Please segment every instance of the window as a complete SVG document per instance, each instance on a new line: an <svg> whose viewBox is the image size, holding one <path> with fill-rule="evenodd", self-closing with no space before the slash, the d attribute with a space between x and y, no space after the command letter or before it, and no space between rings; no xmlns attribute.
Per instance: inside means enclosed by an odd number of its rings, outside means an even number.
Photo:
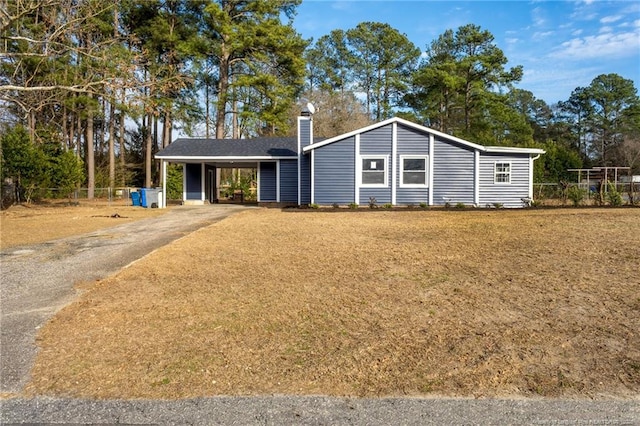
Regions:
<svg viewBox="0 0 640 426"><path fill-rule="evenodd" d="M494 174L494 183L511 183L511 163L495 163Z"/></svg>
<svg viewBox="0 0 640 426"><path fill-rule="evenodd" d="M373 186L386 187L388 181L387 176L386 157L374 157L362 157L362 165L361 182L363 186Z"/></svg>
<svg viewBox="0 0 640 426"><path fill-rule="evenodd" d="M401 168L400 177L400 185L406 187L423 187L427 186L427 156L401 156L400 159Z"/></svg>

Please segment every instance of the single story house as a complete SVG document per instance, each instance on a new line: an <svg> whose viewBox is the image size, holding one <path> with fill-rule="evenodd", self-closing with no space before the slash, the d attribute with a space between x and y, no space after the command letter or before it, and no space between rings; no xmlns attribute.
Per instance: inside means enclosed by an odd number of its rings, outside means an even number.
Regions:
<svg viewBox="0 0 640 426"><path fill-rule="evenodd" d="M297 136L292 138L208 139L178 139L154 156L162 162L163 182L166 182L166 164L181 163L184 171L183 202L189 204L215 203L220 168L255 168L257 172L257 201L262 204L275 203L282 205L346 205L350 204L367 205L372 197L379 204L405 205L425 203L431 206L462 203L469 206L484 207L499 204L505 207L522 207L533 198L533 162L545 151L533 148L499 147L479 145L396 117L345 134L322 140L313 139L312 113L304 112L298 119ZM166 206L166 186L162 192L165 199L161 204Z"/></svg>

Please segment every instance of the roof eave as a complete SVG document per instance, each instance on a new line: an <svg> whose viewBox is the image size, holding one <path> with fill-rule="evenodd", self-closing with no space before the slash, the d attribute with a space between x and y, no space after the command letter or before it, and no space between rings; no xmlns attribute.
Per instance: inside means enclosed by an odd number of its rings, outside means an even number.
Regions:
<svg viewBox="0 0 640 426"><path fill-rule="evenodd" d="M447 139L454 142L464 145L472 149L483 151L485 151L486 147L459 138L430 128L398 117L394 117L384 121L331 138L325 140L319 143L315 143L304 147L302 152L308 152L312 150L332 143L341 140L379 128L395 122L414 129L433 134L435 136Z"/></svg>
<svg viewBox="0 0 640 426"><path fill-rule="evenodd" d="M526 154L533 154L539 155L547 153L543 150L538 148L531 148L509 147L493 146L485 147L485 152L490 153L503 153Z"/></svg>
<svg viewBox="0 0 640 426"><path fill-rule="evenodd" d="M297 159L297 156L226 156L160 156L156 155L154 159L180 162L191 161L222 161L226 162L235 161L241 162L242 161L262 161L290 159Z"/></svg>

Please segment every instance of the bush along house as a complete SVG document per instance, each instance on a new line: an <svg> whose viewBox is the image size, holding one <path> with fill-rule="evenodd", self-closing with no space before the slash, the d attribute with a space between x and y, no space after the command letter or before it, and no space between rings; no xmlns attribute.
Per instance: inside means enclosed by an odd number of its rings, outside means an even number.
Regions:
<svg viewBox="0 0 640 426"><path fill-rule="evenodd" d="M217 203L220 170L224 168L253 168L257 170L257 202L263 205L368 205L373 198L377 203L397 206L418 205L441 206L446 205L524 207L533 200L533 163L544 151L540 149L479 145L396 117L338 136L322 140L313 139L312 105L308 105L297 120L297 136L292 138L216 139L178 139L154 156L161 161L164 183L168 163L183 164L183 203L188 204ZM166 198L166 186L161 195Z"/></svg>

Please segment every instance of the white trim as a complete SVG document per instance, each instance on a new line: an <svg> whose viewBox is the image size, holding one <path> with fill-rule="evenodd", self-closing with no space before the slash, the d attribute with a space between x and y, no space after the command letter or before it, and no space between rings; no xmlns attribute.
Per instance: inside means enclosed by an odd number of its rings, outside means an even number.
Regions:
<svg viewBox="0 0 640 426"><path fill-rule="evenodd" d="M479 207L480 191L480 153L477 149L474 153L474 169L475 167L474 174L474 204Z"/></svg>
<svg viewBox="0 0 640 426"><path fill-rule="evenodd" d="M389 188L389 155L379 154L363 154L359 156L360 170L360 187L365 188ZM384 184L366 184L362 182L362 173L365 173L362 169L362 162L367 159L374 160L380 159L384 161Z"/></svg>
<svg viewBox="0 0 640 426"><path fill-rule="evenodd" d="M195 156L191 157L185 156L156 156L155 159L177 162L209 161L210 162L216 161L225 162L246 162L265 161L287 159L295 159L298 157L292 156L247 156L243 157L235 156Z"/></svg>
<svg viewBox="0 0 640 426"><path fill-rule="evenodd" d="M503 153L526 154L544 154L545 152L544 150L536 148L525 148L515 147L493 146L486 146L484 151L488 153Z"/></svg>
<svg viewBox="0 0 640 426"><path fill-rule="evenodd" d="M280 160L276 161L276 202L280 202Z"/></svg>
<svg viewBox="0 0 640 426"><path fill-rule="evenodd" d="M183 192L182 201L185 202L187 201L187 179L186 181L187 175L186 169L187 167L187 163L183 163Z"/></svg>
<svg viewBox="0 0 640 426"><path fill-rule="evenodd" d="M354 166L355 174L354 181L355 185L354 192L354 203L359 205L360 192L359 190L361 182L361 161L359 160L360 144L360 134L356 134L355 137L355 144L354 142L355 150L354 156L355 162L355 168Z"/></svg>
<svg viewBox="0 0 640 426"><path fill-rule="evenodd" d="M201 163L201 201L204 203L206 199L206 176L205 172L206 170L205 163Z"/></svg>
<svg viewBox="0 0 640 426"><path fill-rule="evenodd" d="M303 118L302 116L298 116L297 119L297 178L297 205L301 205L301 162L303 154L301 147L300 123Z"/></svg>
<svg viewBox="0 0 640 426"><path fill-rule="evenodd" d="M305 152L349 137L382 127L392 123L398 123L411 128L428 133L477 149L485 150L485 147L456 137L412 122L398 117L394 117L351 132L331 138L325 140L308 146L304 148Z"/></svg>
<svg viewBox="0 0 640 426"><path fill-rule="evenodd" d="M397 191L397 154L397 122L392 122L392 146L391 169L392 178L391 185L391 204L396 206L397 197L396 199Z"/></svg>
<svg viewBox="0 0 640 426"><path fill-rule="evenodd" d="M494 166L493 170L494 178L493 183L496 185L510 185L512 180L512 172L513 170L511 161L494 161ZM499 182L496 180L497 174L497 165L499 164L508 164L509 166L508 177L509 178L508 182ZM505 172L501 172L501 174L505 175L507 173Z"/></svg>
<svg viewBox="0 0 640 426"><path fill-rule="evenodd" d="M310 200L311 204L315 204L315 174L314 155L314 151L311 151L310 158Z"/></svg>
<svg viewBox="0 0 640 426"><path fill-rule="evenodd" d="M534 154L545 154L544 150L536 148L502 147L490 146L485 146L477 144L471 142L412 122L398 117L394 117L378 123L359 129L307 146L303 148L304 152L330 144L377 128L385 126L391 123L398 123L411 128L463 145L470 148L479 150L483 152Z"/></svg>
<svg viewBox="0 0 640 426"><path fill-rule="evenodd" d="M528 186L528 198L533 201L533 182L534 162L535 158L533 157L529 157L529 161Z"/></svg>
<svg viewBox="0 0 640 426"><path fill-rule="evenodd" d="M399 158L400 162L399 185L402 188L427 188L429 183L429 155L419 155L408 154L404 155L400 155ZM425 161L425 168L424 172L425 182L424 184L404 184L404 159L420 159Z"/></svg>
<svg viewBox="0 0 640 426"><path fill-rule="evenodd" d="M256 196L256 200L258 203L262 202L261 198L260 198L261 178L261 172L262 162L259 162L257 166L257 179Z"/></svg>
<svg viewBox="0 0 640 426"><path fill-rule="evenodd" d="M434 188L433 186L434 178L433 180L434 172L434 159L435 155L434 151L435 143L435 137L433 134L429 134L429 164L428 179L429 179L428 204L429 206L433 205L433 192Z"/></svg>
<svg viewBox="0 0 640 426"><path fill-rule="evenodd" d="M160 202L160 208L166 208L167 196L166 192L167 188L167 162L163 160L161 163L162 185L162 199Z"/></svg>

